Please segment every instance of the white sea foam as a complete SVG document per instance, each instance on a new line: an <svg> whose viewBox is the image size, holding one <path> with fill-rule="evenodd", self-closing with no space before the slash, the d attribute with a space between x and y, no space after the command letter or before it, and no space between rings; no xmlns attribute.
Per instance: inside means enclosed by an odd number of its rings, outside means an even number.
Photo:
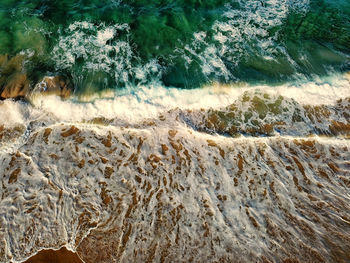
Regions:
<svg viewBox="0 0 350 263"><path fill-rule="evenodd" d="M230 259L237 258L244 262L255 262L262 254L272 260L286 258L283 251L312 245L320 256L329 256L323 234L331 234L339 246L343 246L340 238L349 233L349 227L329 231L329 226L341 224L343 218L348 218L349 204L348 188L342 182L350 168L344 161L349 159L349 141L344 140L315 138L304 140L291 137L255 138L229 138L200 133L186 129L169 130L173 127L159 127L155 129L129 129L107 126L76 125L71 137L63 134L72 128L72 125L54 125L38 129L16 153L0 153L0 173L3 178L0 218L2 227L0 248L2 252L0 261L8 262L11 257L19 261L33 254L41 248L59 247L65 244L80 253L89 262L103 262L122 261L136 257L135 262L144 262L151 252L154 241L159 242L158 252L164 250L163 244L170 243L168 256L175 261L180 253L185 261L195 254L198 261L213 260L225 256ZM271 234L272 230L283 234L285 250L277 249L271 251L270 247L280 240L280 236ZM129 232L130 238L122 238L122 245L112 246ZM106 250L106 255L99 261L100 249ZM329 177L319 175L318 170L324 171ZM317 213L317 218L310 217L310 212ZM155 253L156 260L163 253ZM333 213L335 217L328 218L328 213ZM314 204L324 203L320 208ZM293 258L299 257L297 253L293 253Z"/></svg>
<svg viewBox="0 0 350 263"><path fill-rule="evenodd" d="M0 109L2 117L1 119L0 117L0 125L5 125L9 127L14 126L17 124L22 124L24 121L25 115L24 117L23 110L23 105L10 100L5 100L7 101L0 102Z"/></svg>
<svg viewBox="0 0 350 263"><path fill-rule="evenodd" d="M212 28L213 34L207 34L207 32L198 32L193 35L193 42L183 49L178 51L189 65L194 61L199 61L204 75L229 80L233 79L232 73L227 67L228 61L230 65L237 66L241 60L251 55L252 49L259 56L268 60L273 60L281 54L288 59L291 64L296 64L293 60L289 58L284 46L277 43L277 38L280 32L279 30L272 34L268 30L281 26L289 11L305 12L308 8L309 4L309 0L296 1L282 0L283 1L269 0L265 1L255 0L248 1L244 0L234 1L234 4L239 4L240 8L236 9L229 4L226 5L226 10L221 18L213 24Z"/></svg>
<svg viewBox="0 0 350 263"><path fill-rule="evenodd" d="M98 117L104 117L108 119L117 118L132 123L136 123L146 118L154 118L164 112L175 108L196 110L213 108L214 109L225 107L233 103L246 91L253 92L257 90L261 92L277 96L281 95L287 98L293 99L300 104L305 105L332 105L338 100L349 96L350 86L350 80L345 76L340 75L312 81L308 81L297 83L289 83L279 86L269 86L265 85L249 86L243 83L239 84L226 85L214 84L201 88L188 90L184 89L170 88L166 88L158 84L151 85L112 91L112 90L84 98L74 98L67 100L63 100L55 96L41 96L33 98L30 104L20 103L9 100L0 102L0 108L3 116L0 120L0 125L12 127L19 124L27 125L33 121L43 120L44 123L61 122L72 122L92 119Z"/></svg>
<svg viewBox="0 0 350 263"><path fill-rule="evenodd" d="M235 80L233 69L244 59L252 55L252 50L256 56L266 60L276 60L279 56L287 59L289 63L297 67L296 63L290 58L283 44L277 42L280 31L274 29L281 26L290 11L305 12L308 8L309 0L296 1L292 0L284 0L280 1L274 0L252 0L248 1L240 0L226 4L223 14L219 20L215 21L208 32L202 31L194 33L192 42L174 51L169 57L181 57L184 61L185 66L189 67L192 63L199 63L203 74L210 79L230 81ZM133 45L129 33L131 27L127 24L116 24L108 25L104 23L97 24L85 21L77 21L61 30L59 40L52 53L55 64L59 69L69 69L78 79L78 72L105 73L117 83L124 85L133 81L140 83L149 83L150 79L159 79L165 70L160 66L156 57L145 62L134 51ZM240 8L234 8L238 4Z"/></svg>
<svg viewBox="0 0 350 263"><path fill-rule="evenodd" d="M190 110L203 110L208 113L211 109L220 110L232 104L236 104L242 117L240 130L245 131L250 124L243 120L249 104L242 103L242 95L246 92L250 94L268 94L275 98L281 95L289 106L295 105L296 109L289 109L286 120L282 115L258 121L264 123L270 122L275 118L277 122L283 120L292 125L286 129L281 134L304 136L317 127L327 131L331 121L318 125L310 124L306 115L305 123L292 124L287 120L291 120L293 111L303 112L303 105L315 106L324 104L332 107L337 100L349 97L350 85L348 74L310 81L285 84L280 86L272 86L262 85L250 86L244 83L228 85L213 84L202 88L188 90L184 89L170 88L157 84L146 86L131 87L119 90L111 90L88 97L73 97L67 101L55 96L37 96L33 97L30 104L16 102L9 100L0 102L0 108L4 116L0 121L0 126L8 128L21 127L16 136L18 142L4 140L0 147L2 152L10 152L15 151L31 132L39 127L60 123L72 123L86 121L92 121L97 118L101 120L112 120L114 125L118 126L120 121L122 125L137 125L147 119L155 119L164 114L169 117L168 125L180 124L174 119L180 111ZM204 117L194 114L180 119L188 125L194 125L198 128L203 127L196 119ZM333 116L335 120L343 122L342 112ZM170 112L175 109L179 109L173 113ZM24 135L19 135L22 130ZM251 117L251 121L256 120ZM258 114L253 112L254 116Z"/></svg>
<svg viewBox="0 0 350 263"><path fill-rule="evenodd" d="M159 70L159 66L154 59L146 63L142 64L138 63L139 58L134 52L129 39L128 33L130 29L128 24L105 25L103 22L98 25L84 21L82 22L74 22L61 32L57 45L53 48L53 59L58 69L70 69L77 79L82 77L72 69L81 62L79 72L84 74L89 73L106 73L115 80L115 82L125 84L135 78L141 82L146 82L149 75L155 76Z"/></svg>
<svg viewBox="0 0 350 263"><path fill-rule="evenodd" d="M230 105L246 91L252 91L259 90L264 93L275 95L281 95L287 98L293 99L299 103L305 105L335 104L335 101L349 96L349 80L342 76L337 77L321 79L317 81L285 84L280 86L249 86L244 84L222 85L216 84L201 88L188 90L172 88L166 88L160 85L154 84L150 86L140 86L136 88L131 88L113 92L102 93L99 97L92 97L90 101L84 102L80 102L75 99L64 101L57 97L37 97L33 103L36 108L48 113L53 116L59 121L78 121L90 119L97 117L114 118L119 118L129 122L134 123L146 118L152 118L156 117L161 113L175 108L186 109L207 109L212 108L216 109ZM15 109L16 114L19 114L17 118L20 118L20 113Z"/></svg>
<svg viewBox="0 0 350 263"><path fill-rule="evenodd" d="M328 201L327 210L336 204L339 209L331 210L338 218L327 218L327 213L317 215L324 225L341 224L343 215L348 218L348 189L345 184L349 170L349 141L335 137L331 138L282 136L230 138L197 131L176 119L176 112L191 113L185 109L197 110L203 108L205 113L211 108L220 109L233 103L246 92L253 94L257 92L283 96L307 105L334 104L336 100L348 97L350 89L348 75L344 75L274 87L266 86L249 86L245 84L225 85L214 84L199 89L183 90L155 85L105 92L83 102L76 98L65 100L52 96L34 97L30 105L7 100L0 103L7 115L1 122L5 125L25 124L30 132L15 143L0 146L0 174L2 178L0 222L4 231L0 231L1 262L8 262L12 256L18 263L43 248L58 248L64 245L79 252L89 262L95 262L99 255L93 254L102 247L108 250L105 262L116 260L120 255L109 251L119 251L122 262L135 256L134 249L141 251L135 260L143 262L154 241L171 244L169 256L175 260L179 252L188 261L193 253L202 261L222 255L239 257L244 262L255 262L263 254L271 260L285 258L284 250L270 251L269 247L280 240L271 234L270 224L284 235L288 248L295 249L304 244L313 245L321 256L329 256L321 234L309 239L307 229L318 234L320 230L307 215L313 209L312 198ZM116 118L131 124L159 116L165 114L164 125L151 124L127 127L115 122L108 126L80 123L95 117ZM120 239L118 228L123 236L131 226L130 239L123 238L124 248L113 247L114 241ZM204 245L199 248L189 245L204 240ZM342 233L332 232L337 238L350 231L342 229ZM244 114L246 104L238 104ZM205 227L209 229L210 235L203 234ZM137 198L133 197L133 191L137 191ZM289 219L294 219L291 227ZM340 204L338 198L345 201ZM322 233L328 233L325 227Z"/></svg>

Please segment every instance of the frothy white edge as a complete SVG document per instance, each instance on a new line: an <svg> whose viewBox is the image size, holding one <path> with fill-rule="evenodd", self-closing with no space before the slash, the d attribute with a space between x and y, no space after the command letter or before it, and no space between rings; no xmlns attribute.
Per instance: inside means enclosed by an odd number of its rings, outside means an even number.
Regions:
<svg viewBox="0 0 350 263"><path fill-rule="evenodd" d="M160 114L175 108L196 110L213 108L218 109L232 104L245 92L253 92L257 90L261 92L273 95L280 95L286 98L290 98L303 105L330 105L343 98L349 97L350 91L350 79L349 74L337 75L313 81L294 83L287 83L279 86L234 84L229 85L213 84L198 89L186 89L168 88L158 84L134 87L118 90L111 90L89 97L81 98L73 97L67 101L55 96L37 96L31 100L31 104L18 103L10 100L0 102L0 110L3 116L0 120L0 125L11 126L22 124L26 125L31 121L36 120L45 116L49 118L54 122L77 122L102 117L109 119L117 118L133 124L148 118L155 118Z"/></svg>

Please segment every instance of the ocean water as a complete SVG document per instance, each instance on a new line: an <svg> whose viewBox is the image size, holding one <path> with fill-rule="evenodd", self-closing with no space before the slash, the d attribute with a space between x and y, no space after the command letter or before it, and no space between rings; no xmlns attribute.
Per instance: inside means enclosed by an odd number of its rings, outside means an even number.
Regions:
<svg viewBox="0 0 350 263"><path fill-rule="evenodd" d="M21 56L20 65L3 66L0 58L0 95L4 81L19 72L27 76L31 91L46 76L62 75L71 81L74 91L68 99L29 92L25 100L15 101L11 99L0 101L0 262L23 262L43 249L58 249L65 247L87 262L350 262L350 0L226 0L190 1L172 0L48 1L44 0L24 1L0 0L0 54L13 58Z"/></svg>

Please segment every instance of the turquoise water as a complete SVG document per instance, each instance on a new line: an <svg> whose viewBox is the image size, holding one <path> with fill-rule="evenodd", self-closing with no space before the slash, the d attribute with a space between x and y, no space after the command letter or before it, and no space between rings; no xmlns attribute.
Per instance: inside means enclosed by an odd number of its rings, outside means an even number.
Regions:
<svg viewBox="0 0 350 263"><path fill-rule="evenodd" d="M19 53L25 53L27 57L26 70L33 84L48 73L57 73L64 74L72 78L77 89L94 91L106 88L114 88L160 81L166 86L192 88L213 82L230 83L239 81L277 83L297 79L325 75L335 72L349 70L350 40L350 1L300 0L265 0L161 1L124 1L120 0L100 1L18 1L2 0L0 4L0 54L15 55Z"/></svg>

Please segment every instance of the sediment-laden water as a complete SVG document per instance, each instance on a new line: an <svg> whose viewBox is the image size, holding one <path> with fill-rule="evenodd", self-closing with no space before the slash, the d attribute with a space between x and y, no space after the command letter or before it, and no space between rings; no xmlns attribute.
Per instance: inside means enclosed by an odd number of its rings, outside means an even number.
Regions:
<svg viewBox="0 0 350 263"><path fill-rule="evenodd" d="M57 250L59 260L79 260L87 262L350 262L350 256L350 68L350 2L318 0L178 1L8 1L0 1L0 262L24 262L36 254L35 262L53 257L47 249ZM71 254L63 247L77 254Z"/></svg>

